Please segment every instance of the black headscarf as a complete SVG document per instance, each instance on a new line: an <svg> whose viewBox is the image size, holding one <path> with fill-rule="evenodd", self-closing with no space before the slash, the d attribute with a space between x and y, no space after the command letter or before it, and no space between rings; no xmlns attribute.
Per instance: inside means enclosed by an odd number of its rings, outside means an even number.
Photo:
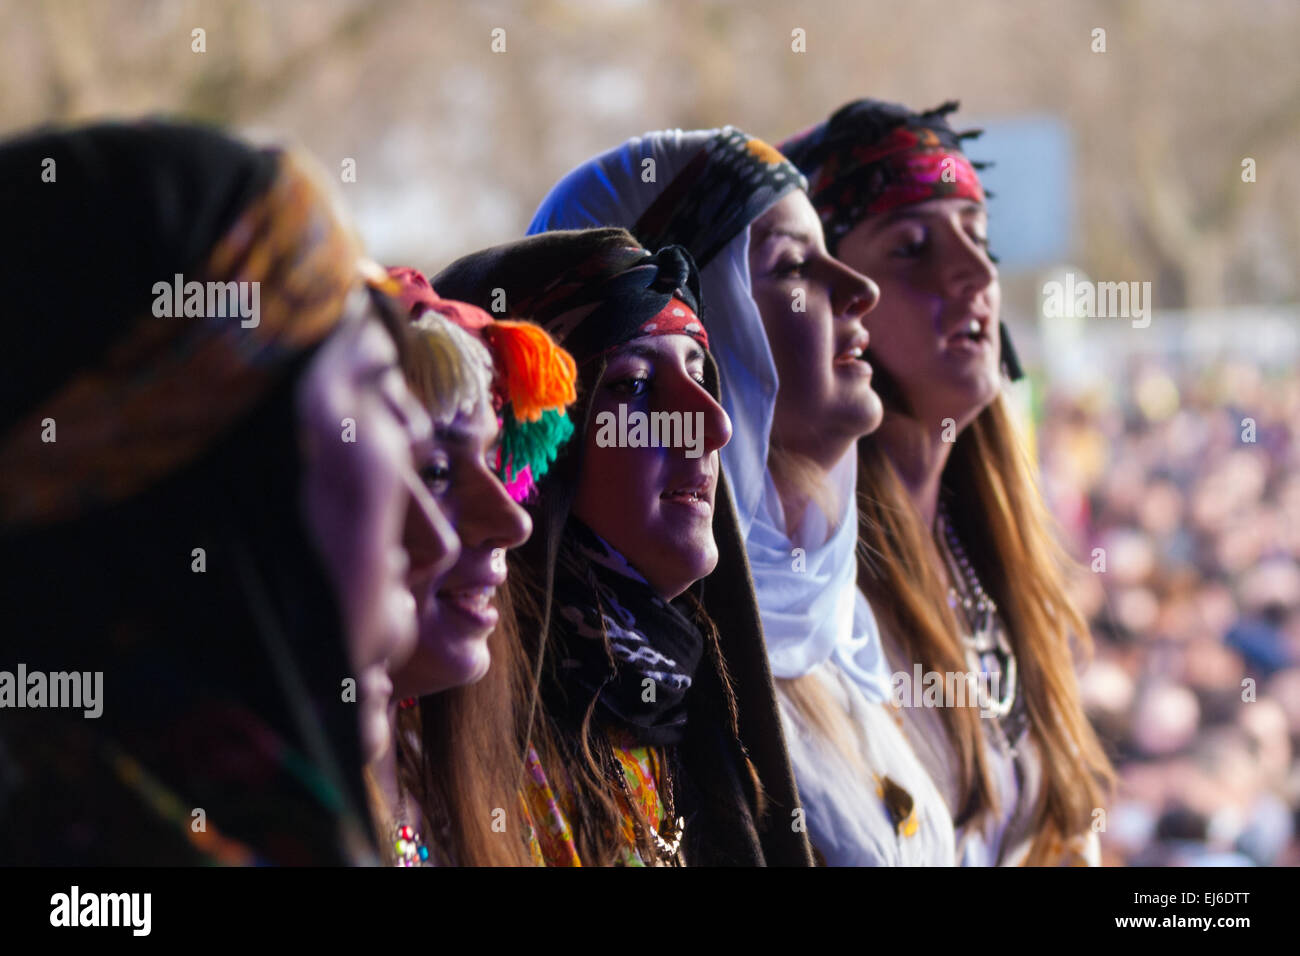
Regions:
<svg viewBox="0 0 1300 956"><path fill-rule="evenodd" d="M350 672L340 609L300 514L301 459L295 397L297 382L319 343L335 329L346 298L360 283L355 244L292 155L255 149L206 128L156 123L100 126L37 134L0 146L0 218L4 250L0 271L7 358L0 394L0 454L6 474L0 498L0 599L7 615L3 671L102 673L102 715L87 719L81 710L6 710L0 727L0 862L25 864L346 863L372 860L356 705L342 700L341 685ZM159 318L153 315L154 283L187 280L261 282L261 323L245 330L238 319ZM43 474L39 423L52 408L58 433Z"/></svg>
<svg viewBox="0 0 1300 956"><path fill-rule="evenodd" d="M682 848L690 865L809 865L812 857L804 834L791 828L788 813L798 802L780 727L747 561L725 476L721 474L715 499L714 530L720 560L716 571L674 603L682 619L689 616L687 600L693 600L720 626L716 642L697 669L685 703L690 715L678 744L687 792L683 799L690 815ZM573 356L579 367L579 399L571 412L579 437L590 427L591 396L605 369L604 353L636 336L642 323L659 313L675 295L708 321L699 299L698 273L688 252L672 245L651 254L622 228L548 232L463 257L431 280L438 293L484 307L504 306L510 316L542 324ZM540 485L541 496L533 505L534 535L517 553L524 568L544 568L541 614L551 632L563 629L555 599L557 567L568 533L584 442L575 436ZM563 639L546 638L558 646L545 648L551 688L543 693L573 716L592 698L569 700L556 669L557 649L572 646ZM720 395L716 366L708 356L704 386L716 398ZM632 726L634 739L655 740ZM751 768L764 793L755 790Z"/></svg>

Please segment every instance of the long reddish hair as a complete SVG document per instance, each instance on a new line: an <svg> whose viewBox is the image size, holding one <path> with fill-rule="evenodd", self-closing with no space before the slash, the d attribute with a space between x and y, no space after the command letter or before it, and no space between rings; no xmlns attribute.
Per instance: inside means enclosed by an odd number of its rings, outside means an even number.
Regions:
<svg viewBox="0 0 1300 956"><path fill-rule="evenodd" d="M1042 786L1034 813L1033 836L1026 864L1044 864L1059 861L1067 843L1086 833L1114 780L1111 765L1083 710L1076 675L1077 663L1091 654L1092 644L1088 625L1068 594L1066 581L1077 567L1061 546L1035 479L1035 472L1004 397L1000 395L958 437L942 476L941 496L983 586L997 604L1016 657L1032 735L1043 768ZM960 672L967 668L959 639L957 621L947 602L947 585L936 569L942 567L936 544L880 443L869 437L859 441L859 584L887 632L910 662L920 662L925 671ZM942 709L959 797L954 821L961 827L998 811L977 705Z"/></svg>

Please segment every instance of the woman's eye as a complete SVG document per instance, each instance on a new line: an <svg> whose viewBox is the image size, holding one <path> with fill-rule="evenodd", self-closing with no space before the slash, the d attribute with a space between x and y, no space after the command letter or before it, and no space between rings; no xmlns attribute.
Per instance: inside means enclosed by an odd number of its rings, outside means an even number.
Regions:
<svg viewBox="0 0 1300 956"><path fill-rule="evenodd" d="M990 247L990 241L988 235L974 234L969 234L971 239L976 245L982 249L987 259L992 263L996 265L999 261L998 257L991 252Z"/></svg>
<svg viewBox="0 0 1300 956"><path fill-rule="evenodd" d="M894 256L902 258L915 258L920 256L924 251L926 247L926 239L923 235L922 237L910 238L895 246L891 254Z"/></svg>
<svg viewBox="0 0 1300 956"><path fill-rule="evenodd" d="M443 490L450 481L450 468L441 463L428 463L420 468L420 478L431 491Z"/></svg>
<svg viewBox="0 0 1300 956"><path fill-rule="evenodd" d="M649 378L644 376L632 376L611 382L608 387L615 393L638 397L645 394L649 386Z"/></svg>
<svg viewBox="0 0 1300 956"><path fill-rule="evenodd" d="M782 278L799 278L803 276L807 260L795 259L780 260L771 272L774 276Z"/></svg>

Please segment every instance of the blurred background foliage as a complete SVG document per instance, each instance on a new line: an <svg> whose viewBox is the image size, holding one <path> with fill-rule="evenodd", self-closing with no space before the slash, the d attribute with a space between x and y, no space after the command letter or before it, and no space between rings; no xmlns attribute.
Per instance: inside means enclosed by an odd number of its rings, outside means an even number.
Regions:
<svg viewBox="0 0 1300 956"><path fill-rule="evenodd" d="M1090 275L1151 279L1161 309L1297 299L1296 250L1300 248L1300 192L1294 188L1300 127L1300 4L1292 0L1249 0L1239 3L1175 0L982 0L973 4L941 0L732 0L479 0L5 0L0 5L0 131L111 114L172 113L294 138L336 170L345 156L357 160L358 179L346 189L358 222L376 255L432 267L472 248L518 236L550 184L581 160L648 129L734 125L773 141L815 122L849 99L870 94L920 107L959 97L965 117L984 121L1030 113L1055 115L1070 127L1077 154L1076 210L1075 259ZM1247 155L1258 161L1258 183L1242 184L1240 162ZM794 28L806 30L807 53L790 51ZM206 53L191 52L193 28L206 30ZM491 51L491 30L505 29L506 53ZM1093 29L1106 29L1106 53L1092 52Z"/></svg>

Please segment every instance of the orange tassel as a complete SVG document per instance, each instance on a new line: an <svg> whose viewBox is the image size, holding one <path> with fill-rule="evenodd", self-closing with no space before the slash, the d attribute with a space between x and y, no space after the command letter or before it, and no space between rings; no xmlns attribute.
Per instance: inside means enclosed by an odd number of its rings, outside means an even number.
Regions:
<svg viewBox="0 0 1300 956"><path fill-rule="evenodd" d="M502 386L516 418L521 421L535 422L546 409L562 409L576 400L576 364L570 354L562 348L539 326L526 322L499 320L484 327L482 333L492 346L499 364Z"/></svg>

